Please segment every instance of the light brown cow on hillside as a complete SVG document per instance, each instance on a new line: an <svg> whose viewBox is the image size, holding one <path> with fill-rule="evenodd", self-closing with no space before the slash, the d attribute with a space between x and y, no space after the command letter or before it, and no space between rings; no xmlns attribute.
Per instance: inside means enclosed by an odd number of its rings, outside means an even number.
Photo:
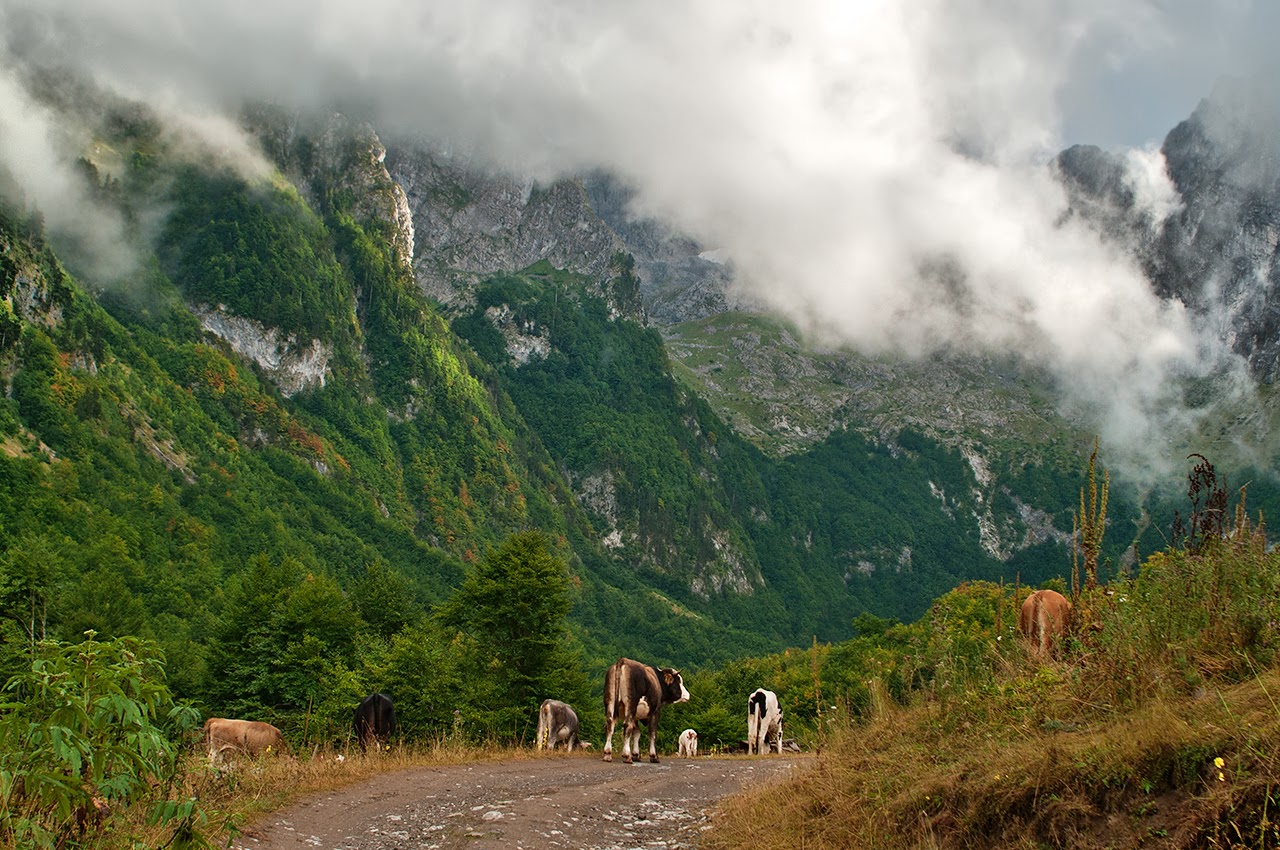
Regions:
<svg viewBox="0 0 1280 850"><path fill-rule="evenodd" d="M204 724L204 737L208 746L210 763L215 764L221 762L222 754L228 751L253 756L271 752L288 754L288 748L279 729L269 723L236 719L210 718Z"/></svg>
<svg viewBox="0 0 1280 850"><path fill-rule="evenodd" d="M1057 639L1065 634L1072 608L1071 604L1062 594L1048 589L1032 592L1022 604L1019 622L1021 632L1030 641L1034 654L1043 657L1049 653Z"/></svg>

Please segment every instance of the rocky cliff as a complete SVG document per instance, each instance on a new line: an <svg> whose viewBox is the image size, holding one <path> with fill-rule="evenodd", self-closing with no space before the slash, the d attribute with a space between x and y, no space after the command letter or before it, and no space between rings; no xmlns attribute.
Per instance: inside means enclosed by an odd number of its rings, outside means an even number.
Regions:
<svg viewBox="0 0 1280 850"><path fill-rule="evenodd" d="M1280 110L1250 79L1224 82L1165 138L1161 150L1170 180L1182 204L1158 222L1137 201L1126 163L1120 155L1086 147L1069 148L1056 159L1055 166L1069 190L1073 214L1083 215L1111 237L1122 239L1136 252L1160 295L1184 302L1201 322L1247 361L1256 379L1273 384L1280 371L1280 135Z"/></svg>
<svg viewBox="0 0 1280 850"><path fill-rule="evenodd" d="M658 323L669 324L705 318L748 306L733 299L729 288L733 270L711 250L655 219L636 214L632 208L633 192L610 175L597 172L584 179L584 186L594 210L607 225L614 230L635 259L642 286L641 292L649 316Z"/></svg>
<svg viewBox="0 0 1280 850"><path fill-rule="evenodd" d="M390 173L406 194L416 231L414 266L419 285L441 303L465 302L475 283L491 274L522 269L544 259L557 268L584 274L603 283L614 276L617 256L627 250L621 239L595 212L581 180L567 178L547 185L469 167L466 162L420 147L392 147L387 159Z"/></svg>

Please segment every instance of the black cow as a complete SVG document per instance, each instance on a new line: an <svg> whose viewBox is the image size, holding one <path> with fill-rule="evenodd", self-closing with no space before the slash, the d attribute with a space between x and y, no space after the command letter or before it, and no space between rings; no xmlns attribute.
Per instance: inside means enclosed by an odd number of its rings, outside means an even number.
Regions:
<svg viewBox="0 0 1280 850"><path fill-rule="evenodd" d="M620 716L624 722L623 763L639 762L639 721L647 721L649 730L649 761L657 764L656 733L662 705L687 701L690 695L684 685L680 672L671 668L655 668L627 658L620 658L606 673L604 689L604 704L606 719L605 741L603 761L612 762L612 739L617 720Z"/></svg>
<svg viewBox="0 0 1280 850"><path fill-rule="evenodd" d="M354 733L363 751L372 745L376 751L385 746L396 730L396 720L394 708L391 699L383 693L374 693L363 699L356 708L354 715Z"/></svg>

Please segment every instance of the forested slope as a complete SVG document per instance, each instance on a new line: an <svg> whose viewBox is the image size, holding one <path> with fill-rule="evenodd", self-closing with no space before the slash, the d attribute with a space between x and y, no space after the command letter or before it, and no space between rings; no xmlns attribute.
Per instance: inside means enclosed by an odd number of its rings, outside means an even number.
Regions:
<svg viewBox="0 0 1280 850"><path fill-rule="evenodd" d="M210 707L300 712L317 700L338 706L362 688L378 686L397 651L444 652L450 637L424 625L493 549L525 530L542 532L566 567L571 590L568 645L589 671L621 653L696 667L796 644L849 637L860 613L914 620L935 597L967 578L1037 581L1062 572L1079 474L1028 466L978 483L972 459L907 430L878 441L845 431L785 461L763 456L674 378L661 336L643 323L633 260L619 252L602 278L565 272L547 264L498 271L446 312L415 284L397 193L371 130L340 125L314 137L299 129L274 146L266 117L256 124L275 163L263 169L195 155L137 106L116 103L99 111L81 171L95 214L118 218L133 262L123 274L108 275L64 233L45 233L42 216L10 193L0 223L0 366L3 376L0 530L5 666L12 666L33 636L138 635L160 641L176 692ZM1029 503L1060 536L1000 558L984 537L983 522L1013 523ZM1118 558L1133 537L1124 531L1109 542ZM1129 523L1120 498L1112 514Z"/></svg>

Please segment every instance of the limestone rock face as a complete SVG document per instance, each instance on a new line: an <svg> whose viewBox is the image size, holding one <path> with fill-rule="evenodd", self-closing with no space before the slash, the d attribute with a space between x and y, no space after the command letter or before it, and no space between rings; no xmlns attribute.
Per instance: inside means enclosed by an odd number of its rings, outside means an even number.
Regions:
<svg viewBox="0 0 1280 850"><path fill-rule="evenodd" d="M584 179L584 186L595 211L618 235L634 258L641 281L641 292L648 315L656 322L670 324L704 318L748 306L736 300L730 286L733 275L732 266L719 258L714 249L702 245L658 220L638 215L632 209L633 192L620 182L607 174L595 173Z"/></svg>
<svg viewBox="0 0 1280 850"><path fill-rule="evenodd" d="M426 292L443 303L466 302L472 286L487 275L523 269L543 259L558 268L580 273L603 283L612 277L616 256L626 251L626 246L594 210L581 180L565 179L546 185L470 167L468 163L425 148L393 148L386 158L390 174L405 191L416 234L414 265L417 280Z"/></svg>
<svg viewBox="0 0 1280 850"><path fill-rule="evenodd" d="M229 314L217 308L202 306L193 309L204 328L227 342L236 354L257 364L273 381L286 398L307 389L324 386L329 362L332 355L332 346L315 339L302 343L294 337L282 338L278 329L266 327L250 319Z"/></svg>
<svg viewBox="0 0 1280 850"><path fill-rule="evenodd" d="M387 150L373 127L369 123L354 121L339 113L331 113L319 119L303 117L262 106L247 113L245 122L264 147L266 153L298 187L308 194L313 207L317 207L321 192L343 197L354 217L374 233L386 234L395 256L407 269L412 262L415 248L414 223L405 191L392 178L386 166Z"/></svg>

